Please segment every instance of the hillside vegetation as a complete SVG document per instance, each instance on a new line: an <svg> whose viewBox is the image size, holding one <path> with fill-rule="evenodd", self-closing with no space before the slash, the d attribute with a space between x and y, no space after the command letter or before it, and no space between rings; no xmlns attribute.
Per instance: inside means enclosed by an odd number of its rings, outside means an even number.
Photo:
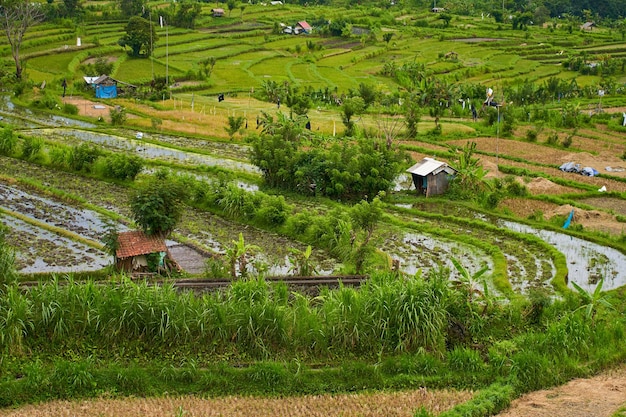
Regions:
<svg viewBox="0 0 626 417"><path fill-rule="evenodd" d="M16 54L7 37L0 38L2 105L0 155L0 407L11 407L56 399L173 395L274 397L412 390L408 407L415 416L493 416L522 394L597 373L624 363L626 171L626 126L626 45L621 2L524 2L448 1L435 13L430 2L338 3L171 3L126 1L26 3L35 14ZM144 228L202 254L201 270L173 272L161 281L138 281L109 267L94 270L70 268L111 259L111 236L126 228ZM420 196L404 171L426 156L447 162L458 171L445 194ZM313 294L265 279L271 275L313 276L317 274L367 275L360 287L316 288ZM232 279L230 288L208 293L176 290L170 279ZM99 98L83 78L104 75L117 81L118 98ZM559 169L567 161L598 170L590 177ZM26 274L38 265L72 273ZM289 34L296 27L312 26L311 33Z"/></svg>

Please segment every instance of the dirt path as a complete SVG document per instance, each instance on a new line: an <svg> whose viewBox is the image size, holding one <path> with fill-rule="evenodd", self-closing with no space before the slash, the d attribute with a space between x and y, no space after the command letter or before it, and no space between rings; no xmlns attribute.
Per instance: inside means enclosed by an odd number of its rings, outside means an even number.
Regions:
<svg viewBox="0 0 626 417"><path fill-rule="evenodd" d="M576 379L565 385L551 389L533 392L523 396L512 403L510 409L496 416L498 417L612 417L621 407L626 408L626 366L592 378L584 379Z"/></svg>

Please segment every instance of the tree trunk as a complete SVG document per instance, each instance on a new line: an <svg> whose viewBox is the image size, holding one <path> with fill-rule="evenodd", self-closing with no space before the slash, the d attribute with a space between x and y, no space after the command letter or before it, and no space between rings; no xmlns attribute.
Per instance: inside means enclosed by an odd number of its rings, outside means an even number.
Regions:
<svg viewBox="0 0 626 417"><path fill-rule="evenodd" d="M14 59L16 68L16 73L15 71L16 79L19 81L21 81L22 77L22 73L23 71L19 57L19 54L15 54L17 55L14 55Z"/></svg>

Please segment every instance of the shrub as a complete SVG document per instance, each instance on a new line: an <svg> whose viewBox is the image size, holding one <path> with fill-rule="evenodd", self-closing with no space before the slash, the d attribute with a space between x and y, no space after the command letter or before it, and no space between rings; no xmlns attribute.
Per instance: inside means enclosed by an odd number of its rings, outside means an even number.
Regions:
<svg viewBox="0 0 626 417"><path fill-rule="evenodd" d="M508 195L513 196L522 197L528 195L528 191L527 187L512 177L508 178L507 176L506 181L506 191Z"/></svg>
<svg viewBox="0 0 626 417"><path fill-rule="evenodd" d="M505 116L500 118L502 119L502 135L505 136L512 136L515 125L515 120L514 116L512 112L508 112L505 114L500 116Z"/></svg>
<svg viewBox="0 0 626 417"><path fill-rule="evenodd" d="M536 142L538 137L538 133L537 130L533 129L531 129L526 132L526 139L530 142Z"/></svg>
<svg viewBox="0 0 626 417"><path fill-rule="evenodd" d="M279 226L285 223L289 215L290 207L285 201L284 196L265 196L262 201L260 206L255 215L258 220L263 224L266 224L272 226Z"/></svg>
<svg viewBox="0 0 626 417"><path fill-rule="evenodd" d="M13 94L17 97L19 97L28 89L29 85L28 81L24 80L16 82L13 79Z"/></svg>
<svg viewBox="0 0 626 417"><path fill-rule="evenodd" d="M134 180L144 167L141 158L133 155L117 154L113 154L106 157L103 162L104 175L110 178L122 180L131 179L129 180Z"/></svg>
<svg viewBox="0 0 626 417"><path fill-rule="evenodd" d="M111 124L114 125L122 125L126 122L127 118L126 110L122 107L121 106L117 106L114 108L110 109L109 116L110 114Z"/></svg>
<svg viewBox="0 0 626 417"><path fill-rule="evenodd" d="M52 146L48 151L49 156L51 165L57 168L68 168L69 151L66 147Z"/></svg>
<svg viewBox="0 0 626 417"><path fill-rule="evenodd" d="M79 113L78 108L77 106L70 103L64 103L63 106L63 110L62 108L63 113L70 115L76 115Z"/></svg>
<svg viewBox="0 0 626 417"><path fill-rule="evenodd" d="M480 355L477 351L470 349L457 347L448 353L448 362L451 368L459 371L468 372L476 372L485 366Z"/></svg>
<svg viewBox="0 0 626 417"><path fill-rule="evenodd" d="M68 159L70 169L77 171L91 172L92 165L101 154L100 150L94 146L86 143L82 143L79 145L74 147L70 150Z"/></svg>
<svg viewBox="0 0 626 417"><path fill-rule="evenodd" d="M136 224L142 228L146 233L151 234L165 236L169 235L176 225L182 216L183 212L182 202L187 198L187 190L183 189L179 184L166 178L159 178L157 177L148 181L135 191L131 198L130 206L131 206L132 217Z"/></svg>
<svg viewBox="0 0 626 417"><path fill-rule="evenodd" d="M42 96L32 101L32 107L52 110L55 109L59 109L61 108L60 104L60 100L51 92L46 90Z"/></svg>
<svg viewBox="0 0 626 417"><path fill-rule="evenodd" d="M36 160L39 156L43 145L43 141L41 138L29 137L24 138L22 145L22 158L29 160Z"/></svg>
<svg viewBox="0 0 626 417"><path fill-rule="evenodd" d="M15 251L7 244L5 237L5 228L0 222L0 292L4 291L3 290L2 286L13 283L13 282L17 281L17 273L15 269Z"/></svg>
<svg viewBox="0 0 626 417"><path fill-rule="evenodd" d="M217 201L218 207L224 211L230 218L241 218L250 219L254 217L256 211L260 205L261 201L260 194L250 193L234 184L229 184L221 189L222 192L220 197Z"/></svg>
<svg viewBox="0 0 626 417"><path fill-rule="evenodd" d="M551 386L553 379L550 370L553 366L551 359L534 351L526 351L522 350L511 355L511 372L514 377L516 382L520 388L525 391L534 391L546 386Z"/></svg>
<svg viewBox="0 0 626 417"><path fill-rule="evenodd" d="M15 151L17 143L17 139L11 127L5 127L0 133L0 154L3 155L8 156L12 155Z"/></svg>
<svg viewBox="0 0 626 417"><path fill-rule="evenodd" d="M570 147L573 141L573 137L575 133L571 134L569 134L563 139L562 144L563 147L568 148Z"/></svg>
<svg viewBox="0 0 626 417"><path fill-rule="evenodd" d="M486 126L492 126L496 123L498 122L498 111L497 109L490 106L487 106L484 110L484 122Z"/></svg>
<svg viewBox="0 0 626 417"><path fill-rule="evenodd" d="M229 267L220 256L210 256L205 262L205 275L211 278L218 278L225 279L230 277Z"/></svg>
<svg viewBox="0 0 626 417"><path fill-rule="evenodd" d="M555 131L549 135L548 136L546 143L550 145L557 145L559 140L559 137L557 132Z"/></svg>
<svg viewBox="0 0 626 417"><path fill-rule="evenodd" d="M534 212L529 215L528 215L527 219L535 221L540 222L544 220L544 215L543 211L539 210L535 210Z"/></svg>

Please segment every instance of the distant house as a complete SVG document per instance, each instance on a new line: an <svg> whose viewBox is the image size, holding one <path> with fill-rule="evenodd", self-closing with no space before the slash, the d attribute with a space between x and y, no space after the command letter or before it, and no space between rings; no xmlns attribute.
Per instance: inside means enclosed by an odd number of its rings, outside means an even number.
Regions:
<svg viewBox="0 0 626 417"><path fill-rule="evenodd" d="M308 34L312 33L312 27L305 21L300 21L299 23L298 21L294 28L294 33L297 34L303 33Z"/></svg>
<svg viewBox="0 0 626 417"><path fill-rule="evenodd" d="M440 13L445 12L445 8L437 7L433 7L431 10L431 12L436 13Z"/></svg>
<svg viewBox="0 0 626 417"><path fill-rule="evenodd" d="M357 36L367 35L370 33L370 29L364 27L352 26L351 34Z"/></svg>
<svg viewBox="0 0 626 417"><path fill-rule="evenodd" d="M412 175L413 182L419 194L427 196L443 194L447 190L450 178L456 174L456 170L448 165L444 162L435 160L435 159L426 157L405 171Z"/></svg>
<svg viewBox="0 0 626 417"><path fill-rule="evenodd" d="M582 30L592 30L595 26L595 22L586 22L579 28Z"/></svg>
<svg viewBox="0 0 626 417"><path fill-rule="evenodd" d="M118 234L117 246L115 260L117 269L131 273L154 272L160 270L168 271L168 263L177 265L170 256L164 239L158 236L148 235L141 231L127 231Z"/></svg>
<svg viewBox="0 0 626 417"><path fill-rule="evenodd" d="M213 8L215 9L211 9L212 15L214 17L223 17L225 12L224 13L224 9L220 8Z"/></svg>
<svg viewBox="0 0 626 417"><path fill-rule="evenodd" d="M89 77L87 76L83 77L86 83L94 88L96 98L115 98L119 95L123 95L127 90L135 90L136 86L116 80L106 75L102 75L98 77Z"/></svg>

